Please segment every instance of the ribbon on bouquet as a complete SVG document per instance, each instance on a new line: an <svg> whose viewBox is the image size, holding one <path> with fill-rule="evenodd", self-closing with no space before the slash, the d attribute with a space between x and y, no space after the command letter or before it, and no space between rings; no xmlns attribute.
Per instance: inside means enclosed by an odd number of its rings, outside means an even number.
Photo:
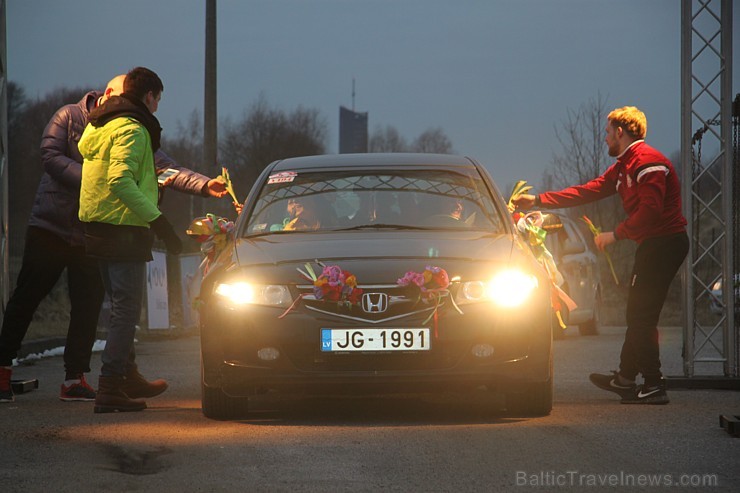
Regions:
<svg viewBox="0 0 740 493"><path fill-rule="evenodd" d="M560 302L564 303L569 311L576 309L577 305L560 286L564 283L564 279L557 267L553 257L545 245L545 239L548 232L543 228L544 220L544 214L540 211L534 211L521 216L518 220L516 224L518 231L526 236L533 252L537 260L545 269L551 281L552 287L554 293L551 300L560 326L565 330L566 326L562 318Z"/></svg>

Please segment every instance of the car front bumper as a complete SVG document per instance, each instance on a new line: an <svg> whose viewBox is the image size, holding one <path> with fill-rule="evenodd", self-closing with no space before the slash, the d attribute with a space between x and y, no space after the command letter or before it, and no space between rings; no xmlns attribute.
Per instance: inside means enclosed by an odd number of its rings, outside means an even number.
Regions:
<svg viewBox="0 0 740 493"><path fill-rule="evenodd" d="M205 385L222 388L228 395L241 396L274 390L296 393L381 393L456 390L484 385L497 390L520 389L528 384L546 382L551 376L552 339L550 311L545 303L538 303L539 311L531 308L517 312L496 310L485 304L462 305L460 314L450 306L440 308L438 315L428 319L430 311L399 320L373 324L372 328L397 327L427 327L433 337L429 351L337 352L321 351L321 328L361 328L364 323L324 316L302 307L279 319L282 310L263 307L252 307L240 313L213 309L202 314L201 338ZM267 347L276 358L269 360L261 359L259 353ZM484 356L478 351L482 346L489 350Z"/></svg>

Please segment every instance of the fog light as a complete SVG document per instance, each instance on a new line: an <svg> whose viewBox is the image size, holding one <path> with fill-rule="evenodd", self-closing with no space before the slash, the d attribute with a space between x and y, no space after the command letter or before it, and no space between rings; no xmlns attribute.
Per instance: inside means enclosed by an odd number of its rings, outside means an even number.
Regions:
<svg viewBox="0 0 740 493"><path fill-rule="evenodd" d="M494 347L488 344L478 344L472 347L472 353L473 355L479 358L485 358L490 357L494 352Z"/></svg>
<svg viewBox="0 0 740 493"><path fill-rule="evenodd" d="M264 361L271 361L275 360L279 358L280 354L279 349L271 347L267 347L265 348L261 348L257 353L258 358Z"/></svg>

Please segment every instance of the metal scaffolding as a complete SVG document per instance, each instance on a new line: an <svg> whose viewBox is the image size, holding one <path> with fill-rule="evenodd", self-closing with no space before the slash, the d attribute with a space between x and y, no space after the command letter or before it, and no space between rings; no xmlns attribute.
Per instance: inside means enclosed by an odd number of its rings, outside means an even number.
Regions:
<svg viewBox="0 0 740 493"><path fill-rule="evenodd" d="M691 240L689 253L684 268L684 376L689 379L738 377L738 305L733 280L739 266L734 246L738 241L737 206L737 189L733 195L733 187L737 187L737 179L734 175L733 162L737 160L737 148L733 149L732 98L732 0L682 0L681 57L682 86L681 103L681 151L684 210Z"/></svg>

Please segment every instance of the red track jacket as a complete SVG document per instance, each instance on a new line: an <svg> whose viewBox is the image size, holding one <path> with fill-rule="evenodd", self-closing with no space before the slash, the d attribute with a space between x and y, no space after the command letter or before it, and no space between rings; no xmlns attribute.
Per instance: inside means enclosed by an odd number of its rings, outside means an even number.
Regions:
<svg viewBox="0 0 740 493"><path fill-rule="evenodd" d="M628 218L616 226L614 233L617 239L629 238L639 243L646 239L674 234L685 231L686 221L682 213L680 184L676 172L669 160L661 153L641 140L634 143L600 176L584 184L567 188L558 192L546 192L539 195L542 206L546 208L571 207L589 203L619 193Z"/></svg>

